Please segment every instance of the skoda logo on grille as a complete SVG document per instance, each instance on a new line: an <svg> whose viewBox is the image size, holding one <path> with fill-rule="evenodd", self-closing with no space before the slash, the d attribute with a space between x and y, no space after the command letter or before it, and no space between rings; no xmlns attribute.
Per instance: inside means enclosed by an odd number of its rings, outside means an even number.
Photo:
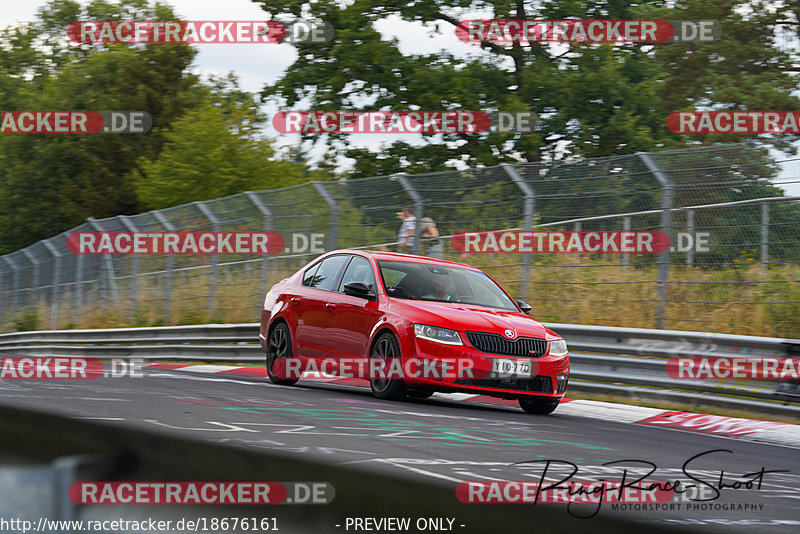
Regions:
<svg viewBox="0 0 800 534"><path fill-rule="evenodd" d="M510 329L506 329L504 333L507 338L512 339L513 339L515 335L514 331Z"/></svg>

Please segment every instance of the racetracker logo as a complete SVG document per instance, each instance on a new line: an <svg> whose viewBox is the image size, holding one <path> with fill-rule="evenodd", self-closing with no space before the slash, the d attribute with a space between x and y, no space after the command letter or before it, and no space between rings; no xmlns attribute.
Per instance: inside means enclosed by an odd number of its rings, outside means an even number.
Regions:
<svg viewBox="0 0 800 534"><path fill-rule="evenodd" d="M509 372L474 369L474 361L469 358L411 358L402 362L397 358L372 358L368 360L363 358L313 359L306 360L294 357L284 357L276 360L272 365L272 371L281 379L307 379L327 380L331 378L355 378L400 380L404 378L421 378L440 381L446 379L473 378L484 378L490 375L500 378L510 378L516 376ZM530 364L534 376L538 368L535 361Z"/></svg>
<svg viewBox="0 0 800 534"><path fill-rule="evenodd" d="M94 379L109 375L104 369L103 362L96 358L62 357L3 357L0 363L0 380L71 380ZM127 370L127 363L122 361L123 368ZM113 364L115 369L119 369L118 364ZM119 376L123 376L128 373L123 371Z"/></svg>
<svg viewBox="0 0 800 534"><path fill-rule="evenodd" d="M602 231L560 232L530 231L493 231L489 232L459 232L451 238L454 251L461 253L598 253L659 253L669 249L670 241L666 233L658 231Z"/></svg>
<svg viewBox="0 0 800 534"><path fill-rule="evenodd" d="M324 482L112 482L80 482L70 485L69 496L74 504L156 504L179 505L197 504L214 505L256 505L279 504L327 504L333 501L336 492L331 484Z"/></svg>
<svg viewBox="0 0 800 534"><path fill-rule="evenodd" d="M669 359L666 364L666 370L669 376L674 379L753 379L776 380L800 380L800 358L788 358L747 356L745 357L704 357L700 358L682 357L674 357Z"/></svg>
<svg viewBox="0 0 800 534"><path fill-rule="evenodd" d="M152 119L149 113L141 111L0 111L0 134L80 134L111 133L147 133L152 128Z"/></svg>
<svg viewBox="0 0 800 534"><path fill-rule="evenodd" d="M467 134L482 133L487 131L529 133L533 132L537 125L537 117L533 112L521 111L494 111L489 113L481 111L280 111L273 118L273 126L279 133L310 134L368 133L373 134L442 134L463 133Z"/></svg>
<svg viewBox="0 0 800 534"><path fill-rule="evenodd" d="M480 111L282 111L275 114L272 123L274 128L280 133L297 134L354 133L385 134L410 134L479 133L488 131L492 123L488 113Z"/></svg>
<svg viewBox="0 0 800 534"><path fill-rule="evenodd" d="M284 239L281 234L274 232L162 232L158 233L136 232L74 232L67 237L67 248L74 254L189 254L196 255L219 254L255 254L259 255L276 254L284 250Z"/></svg>
<svg viewBox="0 0 800 534"><path fill-rule="evenodd" d="M463 20L455 27L456 35L461 41L475 43L487 42L498 43L529 42L639 43L690 42L709 42L719 39L721 35L721 25L715 21L622 20Z"/></svg>
<svg viewBox="0 0 800 534"><path fill-rule="evenodd" d="M321 21L307 21L299 20L289 23L274 21L77 21L68 26L68 36L73 42L103 44L121 43L126 44L154 44L177 43L202 44L274 44L283 42L296 43L321 43L330 41L334 33L332 25Z"/></svg>
<svg viewBox="0 0 800 534"><path fill-rule="evenodd" d="M800 111L744 111L725 110L721 111L674 111L667 118L667 126L672 132L684 134L758 134L762 133L795 134L800 133Z"/></svg>
<svg viewBox="0 0 800 534"><path fill-rule="evenodd" d="M526 503L530 504L543 503L555 504L560 503L570 504L591 503L667 503L673 498L673 488L663 481L640 481L629 483L617 481L578 481L568 480L548 484L529 481L465 481L458 484L456 491L457 499L464 503Z"/></svg>

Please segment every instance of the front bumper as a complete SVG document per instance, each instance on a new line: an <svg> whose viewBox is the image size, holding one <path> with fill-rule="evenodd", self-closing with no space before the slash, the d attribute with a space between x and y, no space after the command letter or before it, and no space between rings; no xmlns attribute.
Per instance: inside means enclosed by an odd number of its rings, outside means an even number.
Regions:
<svg viewBox="0 0 800 534"><path fill-rule="evenodd" d="M516 398L522 395L563 399L567 387L569 372L569 355L555 357L549 355L549 342L547 355L539 357L519 357L488 353L480 351L474 347L461 335L464 345L447 345L419 338L412 335L407 347L403 350L404 368L418 369L416 373L410 373L404 378L407 386L450 392L469 392L507 398ZM513 360L531 363L531 376L511 376L492 372L492 363L494 359Z"/></svg>

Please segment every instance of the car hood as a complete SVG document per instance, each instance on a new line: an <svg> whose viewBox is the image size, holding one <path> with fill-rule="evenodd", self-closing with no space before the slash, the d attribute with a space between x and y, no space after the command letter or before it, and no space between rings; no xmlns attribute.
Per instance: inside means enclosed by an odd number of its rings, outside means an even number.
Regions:
<svg viewBox="0 0 800 534"><path fill-rule="evenodd" d="M548 335L558 336L535 319L519 312L508 311L472 305L457 303L406 301L394 300L402 307L407 309L409 313L404 316L419 323L465 331L487 332L503 334L505 330L510 329L514 331L514 337L529 337L544 338Z"/></svg>

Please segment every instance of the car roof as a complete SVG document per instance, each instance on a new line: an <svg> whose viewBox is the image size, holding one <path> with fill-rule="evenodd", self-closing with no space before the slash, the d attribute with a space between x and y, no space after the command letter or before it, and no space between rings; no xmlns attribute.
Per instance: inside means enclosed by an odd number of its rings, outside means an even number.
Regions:
<svg viewBox="0 0 800 534"><path fill-rule="evenodd" d="M383 260L396 261L411 261L420 263L437 264L443 265L456 266L473 270L481 270L473 266L450 261L410 254L370 250L350 249L342 249L329 252L328 254L339 254L343 253L358 254L364 254L372 257L377 261Z"/></svg>

